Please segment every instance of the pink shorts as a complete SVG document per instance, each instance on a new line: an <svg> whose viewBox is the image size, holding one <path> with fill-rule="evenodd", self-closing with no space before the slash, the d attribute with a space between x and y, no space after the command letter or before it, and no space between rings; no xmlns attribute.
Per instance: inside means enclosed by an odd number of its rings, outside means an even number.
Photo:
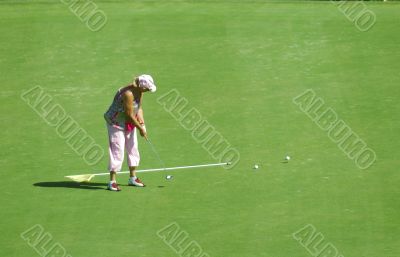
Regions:
<svg viewBox="0 0 400 257"><path fill-rule="evenodd" d="M125 131L121 129L114 127L111 125L107 124L109 140L109 165L108 167L109 171L120 171L121 169L124 157L124 150L126 150L127 156L127 162L129 167L135 167L139 165L140 159L140 154L139 156L136 128L131 131Z"/></svg>

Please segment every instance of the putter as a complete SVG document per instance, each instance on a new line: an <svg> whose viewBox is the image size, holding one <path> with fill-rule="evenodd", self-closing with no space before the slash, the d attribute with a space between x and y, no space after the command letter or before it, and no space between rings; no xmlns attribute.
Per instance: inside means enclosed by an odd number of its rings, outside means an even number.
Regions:
<svg viewBox="0 0 400 257"><path fill-rule="evenodd" d="M153 145L148 137L145 138L148 143L149 144L152 151L162 166L163 167L165 168L166 167L165 164L161 158L158 152L155 148L154 145Z"/></svg>

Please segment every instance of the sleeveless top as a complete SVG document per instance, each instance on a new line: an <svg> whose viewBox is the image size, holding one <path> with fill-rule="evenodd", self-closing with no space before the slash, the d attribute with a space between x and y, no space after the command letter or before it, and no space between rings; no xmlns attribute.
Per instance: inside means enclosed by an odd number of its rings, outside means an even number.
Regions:
<svg viewBox="0 0 400 257"><path fill-rule="evenodd" d="M106 121L108 124L120 129L128 130L132 130L135 126L132 124L127 122L127 115L126 117L123 101L123 95L126 91L130 90L128 86L124 88L120 88L115 95L112 103L106 112L105 111L104 117ZM134 115L136 116L138 112L140 103L140 99L135 99L135 97L133 101Z"/></svg>

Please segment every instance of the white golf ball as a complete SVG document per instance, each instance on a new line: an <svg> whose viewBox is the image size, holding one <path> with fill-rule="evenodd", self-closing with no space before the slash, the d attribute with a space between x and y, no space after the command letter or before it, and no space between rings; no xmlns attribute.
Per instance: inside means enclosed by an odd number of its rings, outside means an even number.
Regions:
<svg viewBox="0 0 400 257"><path fill-rule="evenodd" d="M166 178L168 180L170 180L174 177L171 175L167 175Z"/></svg>
<svg viewBox="0 0 400 257"><path fill-rule="evenodd" d="M286 156L285 159L286 160L290 160L291 159L290 156Z"/></svg>
<svg viewBox="0 0 400 257"><path fill-rule="evenodd" d="M256 163L254 166L254 169L258 169L259 167Z"/></svg>

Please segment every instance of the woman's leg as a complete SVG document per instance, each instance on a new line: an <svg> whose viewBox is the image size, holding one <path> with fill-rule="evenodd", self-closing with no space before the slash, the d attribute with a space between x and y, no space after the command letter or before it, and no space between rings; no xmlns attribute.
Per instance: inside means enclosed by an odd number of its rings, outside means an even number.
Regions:
<svg viewBox="0 0 400 257"><path fill-rule="evenodd" d="M108 168L110 172L110 181L116 181L116 172L120 171L121 169L124 157L125 139L123 130L115 128L115 127L108 125L107 126L108 130L109 142L109 163Z"/></svg>
<svg viewBox="0 0 400 257"><path fill-rule="evenodd" d="M144 186L142 182L136 177L136 169L139 165L140 160L140 156L138 148L137 131L136 127L135 129L130 132L126 132L125 135L127 158L128 164L130 172L130 177L129 184L131 184L137 186Z"/></svg>

